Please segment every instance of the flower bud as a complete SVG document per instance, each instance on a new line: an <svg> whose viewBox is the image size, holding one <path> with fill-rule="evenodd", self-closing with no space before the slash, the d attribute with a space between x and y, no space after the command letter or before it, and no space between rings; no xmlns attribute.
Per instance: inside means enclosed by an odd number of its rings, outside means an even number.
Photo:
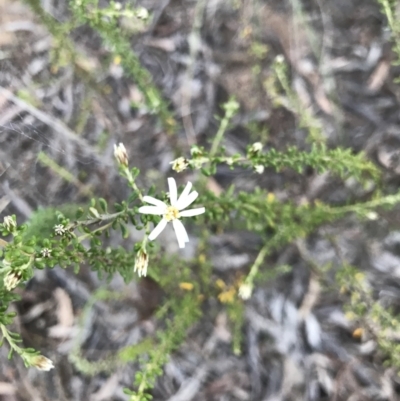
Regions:
<svg viewBox="0 0 400 401"><path fill-rule="evenodd" d="M259 154L262 150L263 146L261 142L257 142L253 144L252 144L249 149L249 152L253 154Z"/></svg>
<svg viewBox="0 0 400 401"><path fill-rule="evenodd" d="M9 291L11 291L18 285L22 278L22 276L21 272L17 271L9 271L4 278L4 284L5 288Z"/></svg>
<svg viewBox="0 0 400 401"><path fill-rule="evenodd" d="M226 117L231 118L237 113L240 107L240 105L234 98L230 98L226 103L222 105L222 106L226 113Z"/></svg>
<svg viewBox="0 0 400 401"><path fill-rule="evenodd" d="M380 217L379 216L376 212L372 211L371 211L367 213L366 216L369 220L376 220Z"/></svg>
<svg viewBox="0 0 400 401"><path fill-rule="evenodd" d="M246 300L250 298L252 294L253 288L252 284L244 283L240 285L239 290L239 297L244 300Z"/></svg>
<svg viewBox="0 0 400 401"><path fill-rule="evenodd" d="M149 262L148 255L146 251L142 249L140 249L137 253L135 261L134 270L134 272L138 271L138 275L139 277L143 276L146 276L147 272L148 262Z"/></svg>
<svg viewBox="0 0 400 401"><path fill-rule="evenodd" d="M196 145L194 145L193 147L192 145L191 151L190 149L191 154L193 157L197 157L203 155L203 151Z"/></svg>
<svg viewBox="0 0 400 401"><path fill-rule="evenodd" d="M15 219L13 216L5 216L3 222L4 226L9 232L13 232L17 226Z"/></svg>
<svg viewBox="0 0 400 401"><path fill-rule="evenodd" d="M136 10L136 17L143 20L147 20L149 17L149 12L146 8L142 7L141 7Z"/></svg>
<svg viewBox="0 0 400 401"><path fill-rule="evenodd" d="M264 167L263 165L256 165L254 166L255 172L258 172L256 173L261 174L263 173L265 168Z"/></svg>
<svg viewBox="0 0 400 401"><path fill-rule="evenodd" d="M41 355L37 355L33 357L29 360L29 362L30 364L40 370L44 371L48 371L54 368L53 362L49 359Z"/></svg>
<svg viewBox="0 0 400 401"><path fill-rule="evenodd" d="M128 157L126 149L122 142L117 145L114 144L114 155L119 165L124 167L128 167Z"/></svg>

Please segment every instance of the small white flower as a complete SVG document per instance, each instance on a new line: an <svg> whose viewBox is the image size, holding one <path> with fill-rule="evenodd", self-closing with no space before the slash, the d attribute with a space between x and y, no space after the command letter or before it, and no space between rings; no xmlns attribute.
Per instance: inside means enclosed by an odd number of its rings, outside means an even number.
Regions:
<svg viewBox="0 0 400 401"><path fill-rule="evenodd" d="M47 248L43 248L41 251L41 253L42 257L47 258L49 258L51 255L51 250Z"/></svg>
<svg viewBox="0 0 400 401"><path fill-rule="evenodd" d="M253 286L251 284L247 283L244 283L240 285L239 290L239 297L243 299L244 300L246 300L250 298L253 290Z"/></svg>
<svg viewBox="0 0 400 401"><path fill-rule="evenodd" d="M64 226L61 224L59 224L54 227L55 234L60 236L64 235L66 231Z"/></svg>
<svg viewBox="0 0 400 401"><path fill-rule="evenodd" d="M265 169L263 165L256 165L255 167L254 165L255 172L259 173L257 174L261 174L265 171L263 170Z"/></svg>
<svg viewBox="0 0 400 401"><path fill-rule="evenodd" d="M148 237L150 241L154 240L164 229L168 222L172 222L178 242L180 248L184 248L186 242L189 242L189 238L185 228L179 218L182 217L189 217L199 215L205 212L205 208L204 207L182 211L194 202L198 195L196 191L191 192L192 185L189 181L178 199L177 192L177 186L174 178L168 178L169 193L170 199L170 205L150 196L144 196L143 200L153 206L143 206L139 208L139 212L144 214L163 215L162 219L153 230Z"/></svg>
<svg viewBox="0 0 400 401"><path fill-rule="evenodd" d="M183 171L187 168L189 163L188 162L184 157L180 157L175 160L169 163L172 164L172 169L178 173Z"/></svg>

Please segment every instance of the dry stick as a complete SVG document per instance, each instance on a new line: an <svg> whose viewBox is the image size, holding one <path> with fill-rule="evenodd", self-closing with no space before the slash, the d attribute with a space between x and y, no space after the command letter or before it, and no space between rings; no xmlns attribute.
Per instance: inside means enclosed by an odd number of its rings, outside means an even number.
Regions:
<svg viewBox="0 0 400 401"><path fill-rule="evenodd" d="M14 95L11 91L0 86L0 94L2 95L25 111L29 113L36 118L53 129L54 131L63 135L69 140L79 145L84 149L89 152L90 152L97 162L103 164L107 165L104 160L101 160L97 152L86 140L81 138L65 124L60 120L52 116L47 114Z"/></svg>

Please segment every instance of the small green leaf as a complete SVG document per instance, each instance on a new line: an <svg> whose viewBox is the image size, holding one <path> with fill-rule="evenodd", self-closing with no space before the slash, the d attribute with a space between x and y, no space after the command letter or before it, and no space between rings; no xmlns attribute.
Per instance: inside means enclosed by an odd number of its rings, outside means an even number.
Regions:
<svg viewBox="0 0 400 401"><path fill-rule="evenodd" d="M100 198L99 197L98 202L100 209L103 213L107 213L108 207L106 200L104 198Z"/></svg>
<svg viewBox="0 0 400 401"><path fill-rule="evenodd" d="M127 228L124 224L120 223L120 228L122 233L122 237L125 239L129 237L129 232Z"/></svg>
<svg viewBox="0 0 400 401"><path fill-rule="evenodd" d="M207 176L207 177L211 175L211 172L209 168L203 167L202 166L201 171L203 174L203 175Z"/></svg>

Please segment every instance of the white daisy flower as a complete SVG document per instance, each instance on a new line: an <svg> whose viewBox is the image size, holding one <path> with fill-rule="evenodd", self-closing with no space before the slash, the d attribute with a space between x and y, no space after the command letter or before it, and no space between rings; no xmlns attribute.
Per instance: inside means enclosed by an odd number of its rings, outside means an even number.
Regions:
<svg viewBox="0 0 400 401"><path fill-rule="evenodd" d="M170 205L150 196L144 196L143 200L153 206L143 206L139 208L139 212L144 214L161 215L164 217L162 219L157 225L150 234L148 238L151 241L155 239L165 228L168 222L172 222L178 242L180 248L184 248L186 242L189 242L189 238L185 228L179 219L182 217L189 217L202 214L206 211L204 207L182 211L193 203L198 196L197 191L190 192L192 188L192 184L189 181L178 199L177 192L177 186L174 178L168 178Z"/></svg>

